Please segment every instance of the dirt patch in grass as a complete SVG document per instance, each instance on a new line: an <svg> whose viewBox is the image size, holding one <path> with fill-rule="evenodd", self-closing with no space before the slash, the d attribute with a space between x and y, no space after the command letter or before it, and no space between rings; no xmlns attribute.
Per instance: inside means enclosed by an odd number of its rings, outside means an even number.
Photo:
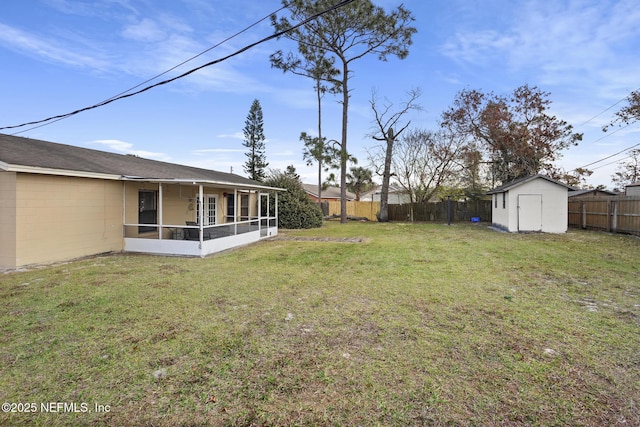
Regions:
<svg viewBox="0 0 640 427"><path fill-rule="evenodd" d="M361 243L366 241L366 239L361 237L337 237L307 236L297 236L279 235L269 240L282 241L295 241L318 242L345 243Z"/></svg>

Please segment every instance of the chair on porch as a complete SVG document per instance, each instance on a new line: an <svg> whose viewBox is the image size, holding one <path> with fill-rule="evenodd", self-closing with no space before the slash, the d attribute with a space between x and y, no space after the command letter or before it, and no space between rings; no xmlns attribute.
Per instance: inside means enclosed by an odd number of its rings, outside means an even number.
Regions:
<svg viewBox="0 0 640 427"><path fill-rule="evenodd" d="M184 239L187 240L200 240L199 233L199 229L195 228L185 228L184 231ZM196 227L198 223L191 221L186 221L186 225L190 227Z"/></svg>

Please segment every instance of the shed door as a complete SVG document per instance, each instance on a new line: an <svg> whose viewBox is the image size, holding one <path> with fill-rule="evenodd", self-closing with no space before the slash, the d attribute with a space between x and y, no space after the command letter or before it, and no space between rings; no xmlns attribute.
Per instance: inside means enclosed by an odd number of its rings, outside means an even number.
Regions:
<svg viewBox="0 0 640 427"><path fill-rule="evenodd" d="M518 197L518 231L542 231L542 195L538 194L520 194Z"/></svg>

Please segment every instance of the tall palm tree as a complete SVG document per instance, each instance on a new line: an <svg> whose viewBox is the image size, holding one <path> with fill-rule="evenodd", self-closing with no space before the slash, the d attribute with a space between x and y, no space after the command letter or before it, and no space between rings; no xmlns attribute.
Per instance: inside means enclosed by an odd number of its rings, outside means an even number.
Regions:
<svg viewBox="0 0 640 427"><path fill-rule="evenodd" d="M372 177L372 171L363 167L352 167L349 174L347 174L347 189L356 195L356 201L359 201L361 194L371 188L374 184Z"/></svg>

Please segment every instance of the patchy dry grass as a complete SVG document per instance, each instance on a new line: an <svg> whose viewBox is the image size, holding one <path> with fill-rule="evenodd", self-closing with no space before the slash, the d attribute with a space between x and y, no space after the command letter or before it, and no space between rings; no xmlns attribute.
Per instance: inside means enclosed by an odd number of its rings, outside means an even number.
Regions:
<svg viewBox="0 0 640 427"><path fill-rule="evenodd" d="M0 425L209 425L232 426L269 425L502 425L565 426L640 425L640 239L579 231L558 235L495 233L483 226L457 225L360 223L344 225L328 223L322 229L286 232L287 239L272 240L204 259L122 255L103 257L0 276L0 385L0 401L38 405L35 413L0 413ZM43 413L49 402L76 403L56 413ZM109 412L96 412L94 404L109 405Z"/></svg>

